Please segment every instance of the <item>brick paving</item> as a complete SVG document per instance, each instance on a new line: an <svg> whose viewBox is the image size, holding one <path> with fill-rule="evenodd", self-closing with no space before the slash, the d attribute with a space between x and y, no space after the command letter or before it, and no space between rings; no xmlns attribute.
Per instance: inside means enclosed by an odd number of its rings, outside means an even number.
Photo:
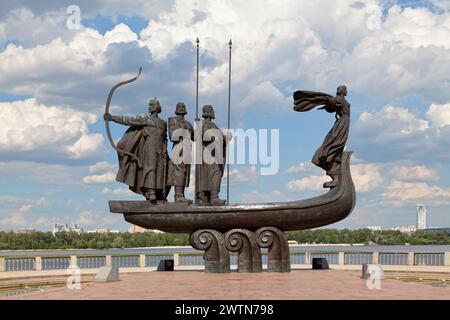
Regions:
<svg viewBox="0 0 450 320"><path fill-rule="evenodd" d="M381 290L369 290L366 285L366 281L360 277L360 272L355 271L329 270L296 270L290 273L272 273L266 272L255 274L233 272L228 274L206 274L200 271L153 272L126 274L120 274L120 282L104 283L90 283L82 284L80 290L70 290L65 287L53 288L47 288L42 291L10 297L2 299L73 299L90 300L113 299L172 299L176 300L191 299L268 299L272 300L311 299L418 299L441 299L450 300L450 286L434 286L429 283L408 282L392 279L381 280Z"/></svg>

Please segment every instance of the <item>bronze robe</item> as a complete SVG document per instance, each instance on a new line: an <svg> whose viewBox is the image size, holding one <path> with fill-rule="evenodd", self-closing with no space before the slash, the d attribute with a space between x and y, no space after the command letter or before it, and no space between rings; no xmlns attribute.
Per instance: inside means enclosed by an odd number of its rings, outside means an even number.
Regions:
<svg viewBox="0 0 450 320"><path fill-rule="evenodd" d="M183 163L175 164L170 158L168 167L167 186L188 187L190 182L190 170L191 166L190 163ZM175 117L171 117L168 122L169 126L169 137L173 144L174 149L182 141L172 141L172 133L177 129L185 129L189 131L191 140L195 139L194 138L194 131L192 125L186 120L182 120Z"/></svg>
<svg viewBox="0 0 450 320"><path fill-rule="evenodd" d="M330 113L335 113L336 120L332 128L326 136L322 145L317 150L312 158L312 162L326 171L330 171L335 165L340 163L342 154L349 134L350 118L350 105L346 99L342 96L333 97L324 93L309 91L296 91L294 94L294 110L302 112L310 110L319 105L323 105L325 106L319 109L324 109Z"/></svg>
<svg viewBox="0 0 450 320"><path fill-rule="evenodd" d="M196 180L195 178L196 188L197 192L214 191L220 192L221 181L224 173L224 169L226 160L226 140L225 135L222 134L223 158L223 163L219 163L207 164L202 159L202 164L196 165ZM215 129L220 130L213 122L205 119L202 123L202 138L207 129ZM214 142L212 141L202 141L202 156L205 147Z"/></svg>
<svg viewBox="0 0 450 320"><path fill-rule="evenodd" d="M119 169L115 180L124 183L128 185L130 190L136 193L144 194L145 189L159 189L163 190L165 187L167 164L167 125L165 121L159 118L153 118L149 115L134 117L112 117L113 121L130 127L118 143L118 148L134 154L140 159L142 167L139 169L136 161L131 157L118 151L119 165Z"/></svg>

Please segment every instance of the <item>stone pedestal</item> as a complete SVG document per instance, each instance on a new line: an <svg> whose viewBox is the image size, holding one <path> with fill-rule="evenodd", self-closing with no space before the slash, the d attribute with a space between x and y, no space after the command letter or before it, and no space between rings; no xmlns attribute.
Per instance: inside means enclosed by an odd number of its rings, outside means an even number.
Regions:
<svg viewBox="0 0 450 320"><path fill-rule="evenodd" d="M204 250L205 272L214 273L221 273L230 272L230 258L229 251L238 253L238 272L262 272L261 248L268 248L268 271L277 272L291 272L290 259L288 243L284 233L278 229L273 227L263 227L254 232L246 229L233 229L223 233L216 230L208 229L197 230L190 235L190 241L192 246L198 250Z"/></svg>
<svg viewBox="0 0 450 320"><path fill-rule="evenodd" d="M95 278L95 282L112 282L119 281L119 268L117 267L100 267L98 272Z"/></svg>

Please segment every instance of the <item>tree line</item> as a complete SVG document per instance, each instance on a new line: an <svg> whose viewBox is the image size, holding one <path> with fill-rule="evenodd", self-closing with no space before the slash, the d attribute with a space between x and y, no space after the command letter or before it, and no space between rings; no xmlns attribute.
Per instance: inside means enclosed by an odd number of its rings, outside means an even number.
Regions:
<svg viewBox="0 0 450 320"><path fill-rule="evenodd" d="M131 234L127 232L121 233L86 233L78 234L74 232L59 232L54 235L50 232L35 232L28 234L23 234L0 232L0 250L54 249L99 249L145 247L156 246L182 246L189 245L189 236L185 234L157 233L148 232ZM314 230L291 231L286 233L288 240L294 240L299 243L316 244L326 243L333 244L344 243L355 244L402 245L406 243L413 245L439 245L450 244L450 236L444 232L433 232L419 231L412 233L402 233L398 231L374 231L367 229L352 230L346 229L339 230L335 229L312 229Z"/></svg>

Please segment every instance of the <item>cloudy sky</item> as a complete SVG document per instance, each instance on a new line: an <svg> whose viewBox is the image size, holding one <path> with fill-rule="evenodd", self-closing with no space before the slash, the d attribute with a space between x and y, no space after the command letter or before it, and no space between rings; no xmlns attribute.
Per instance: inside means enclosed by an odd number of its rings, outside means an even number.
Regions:
<svg viewBox="0 0 450 320"><path fill-rule="evenodd" d="M188 119L193 121L195 105L195 37L200 37L200 106L207 103L215 106L218 126L226 127L228 40L233 39L232 128L279 129L279 169L277 175L261 176L261 163L231 166L231 202L260 202L302 199L322 194L323 172L310 164L310 159L332 125L335 117L322 111L295 114L292 110L292 92L301 89L334 93L339 83L348 85L352 113L348 150L353 150L352 172L357 190L357 204L351 216L331 227L357 228L372 225L385 227L414 224L416 203L426 204L429 226L450 226L450 0L412 1L369 0L233 1L154 1L144 0L129 2L114 0L82 1L1 1L0 15L0 229L34 228L48 231L54 223L76 223L86 229L105 227L125 230L129 227L120 216L109 213L107 203L109 199L140 199L114 180L117 167L116 152L107 144L102 116L106 96L111 86L134 75L141 65L144 72L139 80L118 90L113 99L112 114L140 114L146 111L148 100L156 96L161 101L164 119L173 114L177 102L183 100L189 109ZM126 128L112 123L113 138L119 139ZM81 25L76 29L73 7L75 3L80 10Z"/></svg>

